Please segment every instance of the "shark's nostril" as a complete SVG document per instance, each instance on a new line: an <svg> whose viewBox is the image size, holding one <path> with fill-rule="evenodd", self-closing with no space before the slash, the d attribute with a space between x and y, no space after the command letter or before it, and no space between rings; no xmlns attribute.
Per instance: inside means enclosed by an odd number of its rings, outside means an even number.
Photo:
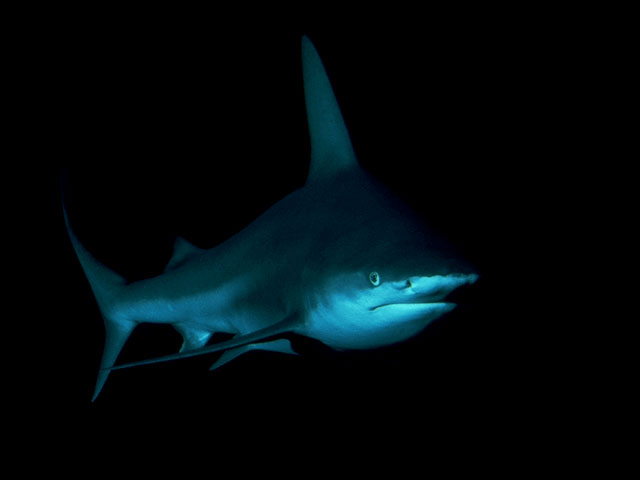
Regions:
<svg viewBox="0 0 640 480"><path fill-rule="evenodd" d="M407 288L412 288L413 286L413 285L410 279L408 279L407 282Z"/></svg>

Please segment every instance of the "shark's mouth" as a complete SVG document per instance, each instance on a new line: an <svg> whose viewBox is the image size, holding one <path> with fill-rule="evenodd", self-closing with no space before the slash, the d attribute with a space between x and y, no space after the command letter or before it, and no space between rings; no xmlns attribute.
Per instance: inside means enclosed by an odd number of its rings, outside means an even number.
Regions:
<svg viewBox="0 0 640 480"><path fill-rule="evenodd" d="M371 308L370 310L375 312L381 310L401 312L425 311L435 311L440 310L449 311L456 307L456 303L446 302L407 302L403 303L390 303Z"/></svg>
<svg viewBox="0 0 640 480"><path fill-rule="evenodd" d="M465 286L473 283L477 280L478 276L474 274L464 275L456 274L447 277L443 277L444 280L441 284L429 289L427 293L417 293L409 297L381 304L370 309L372 311L393 308L397 310L409 311L414 310L451 310L464 298Z"/></svg>

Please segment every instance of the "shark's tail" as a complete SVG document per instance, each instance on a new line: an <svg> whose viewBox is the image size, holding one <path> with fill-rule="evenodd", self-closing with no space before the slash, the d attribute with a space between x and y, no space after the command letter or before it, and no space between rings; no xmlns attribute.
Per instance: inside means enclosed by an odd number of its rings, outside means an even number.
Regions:
<svg viewBox="0 0 640 480"><path fill-rule="evenodd" d="M110 371L104 370L113 366L121 350L137 323L123 317L116 309L117 301L126 284L126 280L121 276L101 263L83 246L74 233L70 225L63 199L63 210L67 229L71 242L89 282L104 320L105 328L105 345L92 401L96 399L106 381Z"/></svg>

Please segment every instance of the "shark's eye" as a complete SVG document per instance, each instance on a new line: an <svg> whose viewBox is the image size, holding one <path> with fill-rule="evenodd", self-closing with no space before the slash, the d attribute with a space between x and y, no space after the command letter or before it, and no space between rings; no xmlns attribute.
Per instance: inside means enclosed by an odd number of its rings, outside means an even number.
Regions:
<svg viewBox="0 0 640 480"><path fill-rule="evenodd" d="M376 272L371 272L369 275L369 280L373 286L378 286L380 283L380 275Z"/></svg>

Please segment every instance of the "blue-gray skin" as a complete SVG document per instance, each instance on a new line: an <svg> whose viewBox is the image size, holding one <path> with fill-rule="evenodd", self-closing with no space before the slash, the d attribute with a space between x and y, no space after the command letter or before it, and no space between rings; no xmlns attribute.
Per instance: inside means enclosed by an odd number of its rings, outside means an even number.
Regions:
<svg viewBox="0 0 640 480"><path fill-rule="evenodd" d="M76 238L64 213L71 241L92 288L106 325L105 347L93 398L98 396L111 370L226 350L213 369L254 348L294 354L288 339L276 337L289 332L314 338L336 349L368 349L403 341L424 329L427 324L456 307L443 299L448 293L477 279L477 275L418 217L391 195L387 189L359 168L342 115L318 54L307 36L302 41L305 98L311 142L311 162L306 186L285 197L239 233L213 249L201 250L182 239L177 239L173 256L162 275L131 283L95 259ZM116 359L132 330L141 322L170 323L185 337L181 353L114 367ZM231 340L206 346L208 339L217 331L236 335Z"/></svg>

